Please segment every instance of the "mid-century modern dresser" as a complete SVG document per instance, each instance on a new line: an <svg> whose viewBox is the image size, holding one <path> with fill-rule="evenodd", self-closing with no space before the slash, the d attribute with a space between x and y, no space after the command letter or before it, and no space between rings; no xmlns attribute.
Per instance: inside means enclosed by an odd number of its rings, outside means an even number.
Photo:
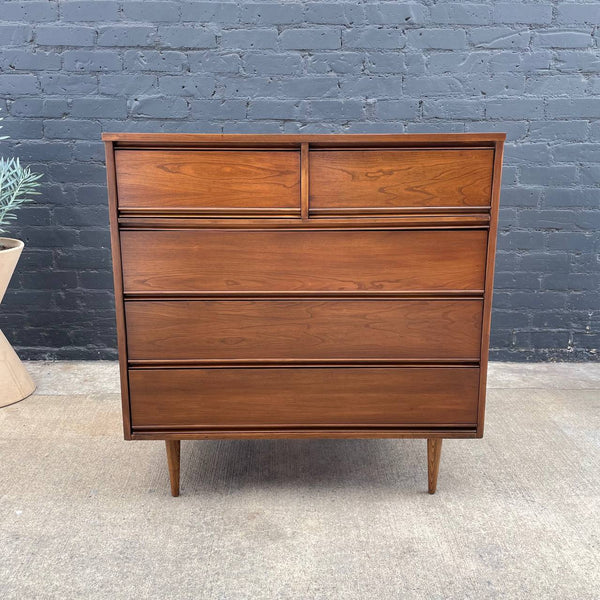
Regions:
<svg viewBox="0 0 600 600"><path fill-rule="evenodd" d="M504 134L390 135L229 135L104 133L106 151L125 439L166 441L172 495L179 495L180 440L216 438L427 438L430 494L435 491L443 438L475 438L483 436L486 378L496 234Z"/></svg>

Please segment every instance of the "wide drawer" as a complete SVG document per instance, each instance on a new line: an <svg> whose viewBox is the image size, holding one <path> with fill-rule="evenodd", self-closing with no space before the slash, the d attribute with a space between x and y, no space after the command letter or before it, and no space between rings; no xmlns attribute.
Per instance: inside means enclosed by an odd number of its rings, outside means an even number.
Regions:
<svg viewBox="0 0 600 600"><path fill-rule="evenodd" d="M125 292L285 292L320 291L373 292L466 290L478 293L483 292L487 236L486 230L419 230L415 231L299 230L278 231L244 230L201 230L121 231L121 246L124 288Z"/></svg>
<svg viewBox="0 0 600 600"><path fill-rule="evenodd" d="M177 209L293 209L300 210L300 157L298 151L170 150L118 150L115 154L119 209L159 209L163 211Z"/></svg>
<svg viewBox="0 0 600 600"><path fill-rule="evenodd" d="M494 150L490 149L452 149L428 150L366 150L310 151L310 210L316 212L320 210L361 208L370 210L415 207L459 207L457 208L490 206Z"/></svg>
<svg viewBox="0 0 600 600"><path fill-rule="evenodd" d="M247 428L321 426L335 427L362 426L473 426L477 420L479 369L475 367L331 368L270 368L130 370L129 375L132 427L186 429Z"/></svg>
<svg viewBox="0 0 600 600"><path fill-rule="evenodd" d="M479 360L482 314L482 300L345 300L209 300L187 301L133 301L125 303L129 360L278 359L447 359Z"/></svg>

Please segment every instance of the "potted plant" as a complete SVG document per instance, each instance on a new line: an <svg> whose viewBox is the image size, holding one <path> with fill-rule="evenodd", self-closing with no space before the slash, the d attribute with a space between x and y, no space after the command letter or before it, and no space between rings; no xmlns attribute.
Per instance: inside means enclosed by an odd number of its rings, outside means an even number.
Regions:
<svg viewBox="0 0 600 600"><path fill-rule="evenodd" d="M16 218L15 211L25 203L31 201L33 196L38 194L39 179L41 175L32 173L29 168L22 166L17 158L0 159L0 302L1 302L24 246L23 242L19 240L1 236L5 232L4 226ZM30 395L35 389L35 385L18 357L2 332L0 330L0 407L20 401ZM0 140L7 137L3 136Z"/></svg>

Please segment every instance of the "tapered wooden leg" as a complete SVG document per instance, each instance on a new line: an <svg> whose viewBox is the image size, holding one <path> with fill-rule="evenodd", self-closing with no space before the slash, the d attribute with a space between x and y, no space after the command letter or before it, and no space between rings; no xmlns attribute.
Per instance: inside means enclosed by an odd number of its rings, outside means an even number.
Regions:
<svg viewBox="0 0 600 600"><path fill-rule="evenodd" d="M173 497L179 497L180 466L180 440L165 440L170 481L171 489L171 493Z"/></svg>
<svg viewBox="0 0 600 600"><path fill-rule="evenodd" d="M428 490L430 494L434 494L436 491L442 447L442 438L432 438L427 440L428 470Z"/></svg>

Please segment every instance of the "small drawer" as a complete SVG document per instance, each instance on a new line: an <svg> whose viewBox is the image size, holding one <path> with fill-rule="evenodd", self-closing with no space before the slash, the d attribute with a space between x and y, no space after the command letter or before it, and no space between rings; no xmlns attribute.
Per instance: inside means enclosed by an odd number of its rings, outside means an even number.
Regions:
<svg viewBox="0 0 600 600"><path fill-rule="evenodd" d="M152 231L125 230L120 233L124 287L125 293L190 292L309 292L314 291L367 293L419 291L465 291L483 294L487 237L487 230L395 230L373 231L347 230L183 230Z"/></svg>
<svg viewBox="0 0 600 600"><path fill-rule="evenodd" d="M310 210L315 213L337 212L350 209L362 209L368 212L386 212L394 209L423 208L436 209L486 207L490 206L494 150L489 149L364 150L316 150L310 152Z"/></svg>
<svg viewBox="0 0 600 600"><path fill-rule="evenodd" d="M117 182L118 206L121 211L159 211L163 212L190 211L257 211L270 209L287 213L300 212L300 157L298 151L176 150L123 150L115 151Z"/></svg>
<svg viewBox="0 0 600 600"><path fill-rule="evenodd" d="M192 360L227 360L294 359L298 360L423 359L478 360L480 351L482 300L368 300L358 299L336 300L261 300L126 301L128 356L131 361Z"/></svg>
<svg viewBox="0 0 600 600"><path fill-rule="evenodd" d="M129 370L132 427L148 429L251 429L307 427L357 427L474 426L477 420L479 369L475 367L385 367L283 368L225 368Z"/></svg>

